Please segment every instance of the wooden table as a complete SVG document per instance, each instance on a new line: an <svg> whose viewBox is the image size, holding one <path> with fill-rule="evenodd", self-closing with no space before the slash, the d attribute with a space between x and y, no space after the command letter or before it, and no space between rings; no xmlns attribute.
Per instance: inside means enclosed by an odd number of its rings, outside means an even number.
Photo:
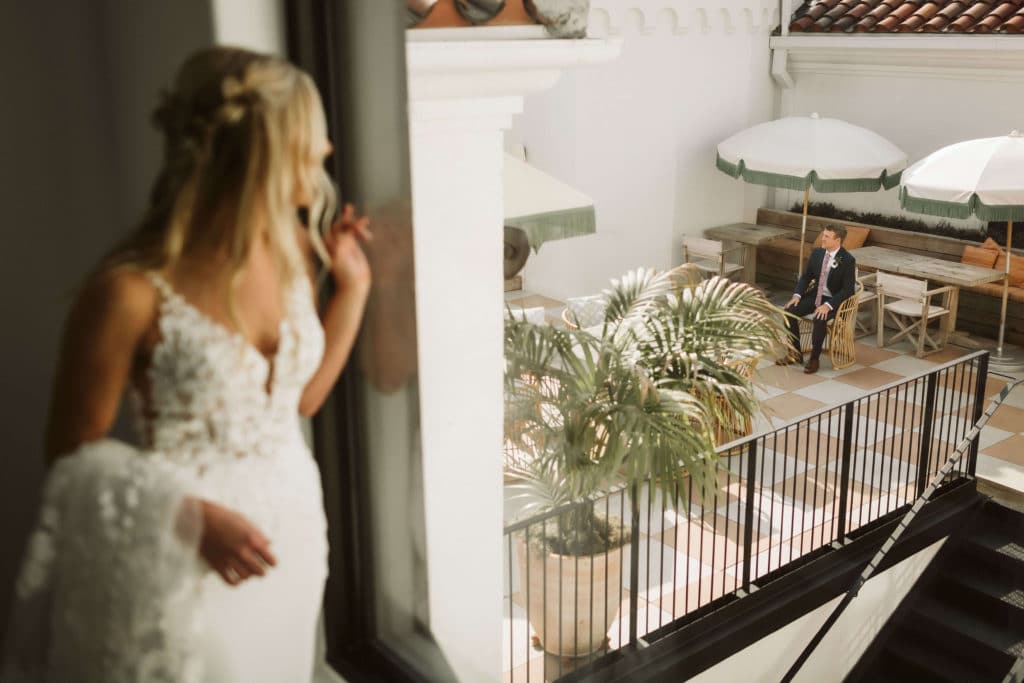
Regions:
<svg viewBox="0 0 1024 683"><path fill-rule="evenodd" d="M719 240L736 242L745 245L744 258L743 281L753 284L756 283L756 247L779 237L792 235L793 231L783 227L745 223L732 223L706 229L704 233L707 237Z"/></svg>
<svg viewBox="0 0 1024 683"><path fill-rule="evenodd" d="M954 334L958 308L959 288L1003 280L1004 271L982 267L920 255L883 247L872 246L850 250L858 265L872 269L928 280L955 287L951 293L947 329L949 334Z"/></svg>

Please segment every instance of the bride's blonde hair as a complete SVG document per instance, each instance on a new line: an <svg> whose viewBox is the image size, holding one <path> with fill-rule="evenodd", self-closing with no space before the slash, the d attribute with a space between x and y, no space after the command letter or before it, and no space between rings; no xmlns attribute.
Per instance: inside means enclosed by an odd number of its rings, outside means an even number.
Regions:
<svg viewBox="0 0 1024 683"><path fill-rule="evenodd" d="M163 163L153 187L146 212L137 229L104 260L101 270L131 267L145 270L173 268L185 253L199 246L226 253L231 271L227 296L232 319L241 327L234 295L256 234L256 216L263 218L282 288L304 273L305 263L295 235L296 209L290 198L297 189L313 199L309 222L312 227L323 214L332 212L337 201L328 175L318 164L314 173L309 170L317 141L326 140L326 124L320 97L311 77L282 59L237 48L213 47L194 54L180 67L171 90L165 93L152 118L164 136ZM309 232L315 250L324 259L325 253L318 229Z"/></svg>

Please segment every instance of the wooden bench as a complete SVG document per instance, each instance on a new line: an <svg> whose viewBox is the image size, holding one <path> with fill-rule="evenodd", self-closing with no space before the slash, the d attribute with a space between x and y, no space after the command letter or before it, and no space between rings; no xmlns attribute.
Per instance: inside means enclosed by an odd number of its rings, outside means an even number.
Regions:
<svg viewBox="0 0 1024 683"><path fill-rule="evenodd" d="M790 229L793 235L778 238L759 246L757 252L757 272L759 281L770 285L773 289L788 290L793 288L798 277L797 268L801 215L793 212L762 208L758 210L757 224L772 225ZM808 216L804 260L810 253L809 247L825 224L834 223L870 228L870 232L864 246L883 246L951 261L960 261L964 245L978 246L978 242L833 219ZM961 288L957 328L988 339L996 339L998 335L1003 282L996 282ZM1006 326L1006 341L1016 344L1024 344L1024 288L1009 286ZM1021 250L1013 249L1015 255L1024 255ZM871 272L871 268L860 268L864 272Z"/></svg>

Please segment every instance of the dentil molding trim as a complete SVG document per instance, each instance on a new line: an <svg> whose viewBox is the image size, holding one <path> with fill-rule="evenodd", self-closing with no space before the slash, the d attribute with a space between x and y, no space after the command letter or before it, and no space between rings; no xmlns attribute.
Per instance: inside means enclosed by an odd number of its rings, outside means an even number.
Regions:
<svg viewBox="0 0 1024 683"><path fill-rule="evenodd" d="M774 0L727 0L698 2L683 0L592 0L587 32L593 35L621 36L626 35L650 36L661 33L679 36L721 33L728 35L739 33L752 34L768 34L778 25L778 3Z"/></svg>

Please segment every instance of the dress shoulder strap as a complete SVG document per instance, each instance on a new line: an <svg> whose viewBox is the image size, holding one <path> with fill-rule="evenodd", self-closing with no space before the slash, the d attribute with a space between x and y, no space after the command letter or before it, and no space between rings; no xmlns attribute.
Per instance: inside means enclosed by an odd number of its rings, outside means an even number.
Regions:
<svg viewBox="0 0 1024 683"><path fill-rule="evenodd" d="M162 275L155 271L150 270L145 272L146 276L154 286L160 294L162 298L166 300L174 298L174 292L170 285Z"/></svg>

